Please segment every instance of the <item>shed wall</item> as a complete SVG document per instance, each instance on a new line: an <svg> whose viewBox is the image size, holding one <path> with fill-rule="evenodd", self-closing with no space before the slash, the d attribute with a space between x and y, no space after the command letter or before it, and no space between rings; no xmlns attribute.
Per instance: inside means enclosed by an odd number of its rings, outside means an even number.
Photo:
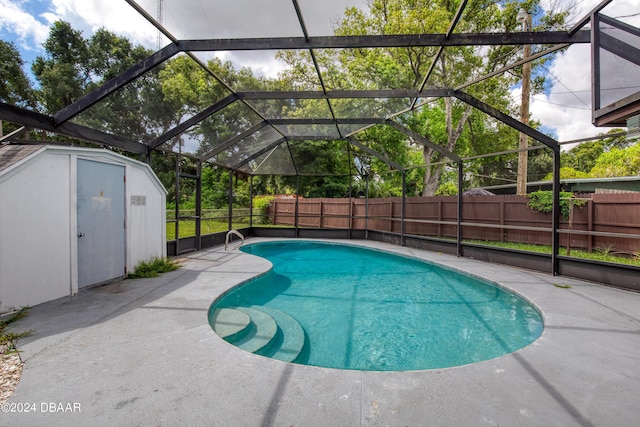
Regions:
<svg viewBox="0 0 640 427"><path fill-rule="evenodd" d="M77 171L76 162L79 157L97 161L124 165L126 169L125 195L126 199L126 267L129 272L142 261L166 256L166 232L164 215L165 211L166 193L156 176L146 165L104 150L47 147L46 149L0 172L0 313L24 306L30 306L73 294L78 291L77 262Z"/></svg>
<svg viewBox="0 0 640 427"><path fill-rule="evenodd" d="M137 168L128 166L126 171L127 177L126 187L127 209L127 245L128 249L127 258L127 270L130 271L142 261L148 261L153 257L166 257L166 234L165 215L166 196L163 190L156 188L144 169ZM140 196L144 196L144 204L141 203Z"/></svg>
<svg viewBox="0 0 640 427"><path fill-rule="evenodd" d="M37 304L71 294L70 244L70 212L71 206L69 198L70 177L69 172L69 158L61 156L36 156L23 166L0 178L0 311L5 311L11 308Z"/></svg>

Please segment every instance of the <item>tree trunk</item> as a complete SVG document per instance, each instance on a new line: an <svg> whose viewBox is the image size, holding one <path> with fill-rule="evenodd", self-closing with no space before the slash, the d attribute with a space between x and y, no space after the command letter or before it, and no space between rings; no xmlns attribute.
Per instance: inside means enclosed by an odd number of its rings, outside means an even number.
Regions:
<svg viewBox="0 0 640 427"><path fill-rule="evenodd" d="M444 97L445 111L445 116L447 132L447 142L444 148L453 153L455 148L456 143L462 133L464 126L472 112L472 106L467 106L455 128L453 125L453 100L448 97ZM425 173L423 182L424 186L422 196L427 197L434 196L438 188L441 175L443 170L444 164L430 166L425 167ZM434 157L434 150L425 146L423 150L423 156L425 164L436 163L442 160L443 156L438 153Z"/></svg>
<svg viewBox="0 0 640 427"><path fill-rule="evenodd" d="M429 197L434 195L438 188L443 165L438 165L430 166L430 165L425 168L425 172L423 182L423 188L422 197ZM423 149L423 155L424 161L427 165L433 161L432 157L433 157L434 150L426 146Z"/></svg>

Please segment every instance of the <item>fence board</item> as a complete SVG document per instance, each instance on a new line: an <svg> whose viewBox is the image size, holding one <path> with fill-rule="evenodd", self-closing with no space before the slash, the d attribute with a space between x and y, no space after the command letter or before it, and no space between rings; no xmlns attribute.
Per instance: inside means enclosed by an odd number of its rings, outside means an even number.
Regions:
<svg viewBox="0 0 640 427"><path fill-rule="evenodd" d="M594 236L580 234L560 233L560 244L565 247L570 242L572 249L597 249L630 254L640 253L640 193L624 193L620 194L590 194L578 196L591 199L583 206L575 207L571 225L567 219L562 219L560 228L564 230L607 232L638 236L637 238ZM529 198L513 195L497 195L493 196L475 196L463 198L462 221L466 223L481 224L489 227L463 225L463 239L514 242L551 245L552 217L550 213L534 212L528 205ZM364 229L366 223L370 231L401 233L402 198L368 199L368 219L365 199L298 199L298 225L302 227L341 228ZM457 196L447 197L408 197L405 202L406 210L405 232L409 234L442 238L456 238L457 226L441 222L457 222ZM295 200L285 199L275 199L270 206L268 213L275 225L295 225ZM498 228L502 225L514 228Z"/></svg>

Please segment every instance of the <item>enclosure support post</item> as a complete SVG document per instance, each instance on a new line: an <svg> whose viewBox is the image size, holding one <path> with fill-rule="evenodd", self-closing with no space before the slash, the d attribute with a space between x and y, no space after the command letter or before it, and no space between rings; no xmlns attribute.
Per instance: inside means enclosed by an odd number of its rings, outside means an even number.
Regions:
<svg viewBox="0 0 640 427"><path fill-rule="evenodd" d="M233 170L229 168L229 185L228 192L229 190L228 201L228 231L232 230L233 228L233 210L232 206L233 202Z"/></svg>
<svg viewBox="0 0 640 427"><path fill-rule="evenodd" d="M195 231L196 239L195 243L197 251L201 250L201 232L202 202L202 182L201 178L202 168L202 162L198 160L197 162L196 177L196 183L195 206Z"/></svg>
<svg viewBox="0 0 640 427"><path fill-rule="evenodd" d="M180 148L176 155L175 172L175 190L174 194L175 206L175 213L174 211L175 219L175 255L179 255L180 252L179 247L179 243L180 237L179 233L180 211L179 204L180 206L180 161L181 163Z"/></svg>
<svg viewBox="0 0 640 427"><path fill-rule="evenodd" d="M353 206L354 202L353 191L353 177L351 173L351 168L352 164L350 144L347 143L347 149L349 161L348 160L349 168L349 190L348 194L349 194L348 229L348 237L349 241L352 237L353 220Z"/></svg>
<svg viewBox="0 0 640 427"><path fill-rule="evenodd" d="M365 239L368 239L368 227L369 211L368 207L369 197L369 174L365 175Z"/></svg>
<svg viewBox="0 0 640 427"><path fill-rule="evenodd" d="M560 193L561 189L560 176L560 147L553 148L554 159L553 164L553 200L552 223L552 252L551 256L552 268L552 275L559 275L559 270L558 256L559 250L559 232L558 232L560 225Z"/></svg>
<svg viewBox="0 0 640 427"><path fill-rule="evenodd" d="M349 210L348 214L349 218L348 231L348 239L352 239L353 217L353 209L354 199L352 193L352 187L351 180L350 178L349 191Z"/></svg>
<svg viewBox="0 0 640 427"><path fill-rule="evenodd" d="M250 176L249 187L250 196L249 205L249 221L250 219L249 226L250 228L253 227L253 179L253 175Z"/></svg>
<svg viewBox="0 0 640 427"><path fill-rule="evenodd" d="M462 228L463 199L463 163L461 160L458 164L458 195L457 218L457 256L459 257L463 256L462 245L462 235L463 237Z"/></svg>
<svg viewBox="0 0 640 427"><path fill-rule="evenodd" d="M299 188L299 175L296 175L296 192L294 214L294 219L295 237L297 238L299 237L298 228L298 210ZM320 215L322 215L322 212L320 212Z"/></svg>
<svg viewBox="0 0 640 427"><path fill-rule="evenodd" d="M401 211L402 209L401 216L401 246L405 246L405 227L406 205L406 172L403 168L402 173L402 204Z"/></svg>

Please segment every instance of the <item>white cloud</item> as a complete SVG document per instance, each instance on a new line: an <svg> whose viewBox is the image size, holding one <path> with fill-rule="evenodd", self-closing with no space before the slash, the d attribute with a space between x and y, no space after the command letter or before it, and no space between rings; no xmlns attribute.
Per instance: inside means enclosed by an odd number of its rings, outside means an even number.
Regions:
<svg viewBox="0 0 640 427"><path fill-rule="evenodd" d="M49 30L49 26L39 21L31 14L22 8L22 4L15 1L7 0L0 0L0 30L2 30L15 34L17 43L24 49L29 50L37 50L47 38Z"/></svg>
<svg viewBox="0 0 640 427"><path fill-rule="evenodd" d="M548 127L556 130L558 140L563 141L593 136L604 131L594 127L591 123L591 73L590 50L589 45L573 45L563 54L558 56L548 70L547 80L553 85L548 95L540 94L533 97L530 110L533 118Z"/></svg>
<svg viewBox="0 0 640 427"><path fill-rule="evenodd" d="M89 36L98 29L102 27L120 36L126 37L136 44L140 44L153 48L157 37L157 30L141 16L129 5L123 0L51 0L51 12L71 24L75 28L83 31L85 37Z"/></svg>

